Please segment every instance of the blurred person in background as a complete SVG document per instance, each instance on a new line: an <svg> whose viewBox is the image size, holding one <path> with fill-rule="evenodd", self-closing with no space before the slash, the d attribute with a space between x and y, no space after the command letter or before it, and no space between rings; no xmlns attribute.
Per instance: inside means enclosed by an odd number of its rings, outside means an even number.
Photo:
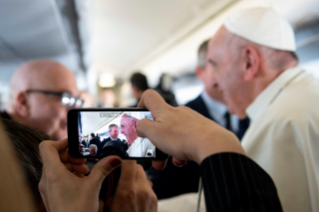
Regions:
<svg viewBox="0 0 319 212"><path fill-rule="evenodd" d="M108 88L103 88L100 94L100 102L98 107L103 108L111 108L115 106L116 98L115 94L113 90Z"/></svg>
<svg viewBox="0 0 319 212"><path fill-rule="evenodd" d="M25 125L38 129L48 135L54 140L58 140L67 137L67 112L70 108L82 106L83 102L80 98L78 98L79 93L73 73L64 66L57 62L49 60L34 60L24 64L16 70L11 79L9 98L6 107L6 111L1 113L2 118L11 119Z"/></svg>
<svg viewBox="0 0 319 212"><path fill-rule="evenodd" d="M85 146L83 147L88 147L88 143L86 138L84 135L82 138L81 144Z"/></svg>
<svg viewBox="0 0 319 212"><path fill-rule="evenodd" d="M155 89L164 99L167 103L173 106L178 106L177 102L176 101L175 96L172 91L172 87L173 79L170 75L166 74L162 74L160 78L159 83Z"/></svg>
<svg viewBox="0 0 319 212"><path fill-rule="evenodd" d="M248 156L255 161L271 175L277 187L284 211L319 211L319 115L318 111L319 105L319 81L299 67L293 30L290 24L276 13L272 8L257 7L243 10L230 16L209 43L208 56L209 67L213 73L214 84L222 93L229 110L240 118L249 117L251 121L250 126L243 138L242 144Z"/></svg>
<svg viewBox="0 0 319 212"><path fill-rule="evenodd" d="M145 75L141 73L137 72L138 73L135 73L131 76L130 81L132 88L132 93L134 97L136 100L136 104L133 106L131 107L136 107L144 91L148 89L149 88L147 79Z"/></svg>
<svg viewBox="0 0 319 212"><path fill-rule="evenodd" d="M94 144L91 144L89 147L91 157L92 156L96 156L98 151L98 147Z"/></svg>
<svg viewBox="0 0 319 212"><path fill-rule="evenodd" d="M89 143L89 145L94 144L97 146L101 145L100 144L100 140L97 133L97 135L96 135L93 133L89 134L91 135L91 139Z"/></svg>
<svg viewBox="0 0 319 212"><path fill-rule="evenodd" d="M206 117L216 122L222 126L238 135L240 140L248 126L248 120L239 121L235 115L230 115L223 99L222 93L214 86L214 82L212 76L213 73L209 70L206 58L209 39L200 45L197 53L198 57L195 75L204 83L204 91L195 99L189 102L185 105ZM200 173L200 167L195 162L189 161L184 167L180 168L173 165L171 156L169 157L166 169L162 171L158 171L152 168L147 173L153 184L153 188L159 199L169 198L175 196L186 193L198 192Z"/></svg>
<svg viewBox="0 0 319 212"><path fill-rule="evenodd" d="M84 102L82 108L91 108L95 106L95 104L94 97L86 91L81 91L79 95L79 96Z"/></svg>

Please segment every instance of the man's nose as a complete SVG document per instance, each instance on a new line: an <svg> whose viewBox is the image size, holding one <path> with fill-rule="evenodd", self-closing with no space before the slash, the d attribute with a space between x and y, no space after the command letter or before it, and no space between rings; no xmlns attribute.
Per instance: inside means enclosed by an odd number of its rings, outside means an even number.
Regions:
<svg viewBox="0 0 319 212"><path fill-rule="evenodd" d="M215 88L218 84L218 77L216 73L213 73L211 78L212 82L211 82L214 86Z"/></svg>

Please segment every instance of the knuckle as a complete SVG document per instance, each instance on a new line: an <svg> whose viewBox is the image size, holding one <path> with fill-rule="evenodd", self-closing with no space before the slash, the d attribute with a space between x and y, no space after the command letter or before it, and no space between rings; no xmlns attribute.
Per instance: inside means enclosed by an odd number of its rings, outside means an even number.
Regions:
<svg viewBox="0 0 319 212"><path fill-rule="evenodd" d="M102 175L108 176L109 175L111 171L109 171L106 167L102 166L97 167L99 168L99 170L104 174Z"/></svg>
<svg viewBox="0 0 319 212"><path fill-rule="evenodd" d="M156 195L153 191L152 194L150 196L150 200L151 204L157 204L158 200Z"/></svg>
<svg viewBox="0 0 319 212"><path fill-rule="evenodd" d="M189 108L188 107L183 105L184 106L179 106L178 109L182 111L189 110Z"/></svg>
<svg viewBox="0 0 319 212"><path fill-rule="evenodd" d="M41 142L40 142L39 146L39 150L42 151L50 145L51 141L45 140Z"/></svg>
<svg viewBox="0 0 319 212"><path fill-rule="evenodd" d="M129 189L121 191L119 195L121 196L122 200L127 201L125 202L130 202L134 201L136 196L135 191L131 189Z"/></svg>
<svg viewBox="0 0 319 212"><path fill-rule="evenodd" d="M147 189L140 189L139 192L139 196L143 199L150 199L151 196Z"/></svg>

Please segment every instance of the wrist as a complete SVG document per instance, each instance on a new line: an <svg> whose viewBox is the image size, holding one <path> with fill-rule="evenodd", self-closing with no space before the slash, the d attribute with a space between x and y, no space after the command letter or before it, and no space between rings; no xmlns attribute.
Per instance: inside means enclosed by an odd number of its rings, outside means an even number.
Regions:
<svg viewBox="0 0 319 212"><path fill-rule="evenodd" d="M245 155L245 152L236 136L232 133L228 131L226 131L228 132L218 136L215 133L215 136L208 136L205 140L201 140L203 141L197 143L197 147L195 152L194 150L194 157L193 157L195 162L200 165L204 159L214 154L216 154L224 152L231 152L240 154Z"/></svg>

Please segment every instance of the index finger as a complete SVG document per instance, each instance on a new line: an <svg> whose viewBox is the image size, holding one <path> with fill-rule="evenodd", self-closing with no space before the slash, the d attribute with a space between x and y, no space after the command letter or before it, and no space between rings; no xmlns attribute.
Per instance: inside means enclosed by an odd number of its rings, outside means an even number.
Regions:
<svg viewBox="0 0 319 212"><path fill-rule="evenodd" d="M142 96L140 102L139 102L137 107L147 108L153 114L158 112L165 107L169 106L159 94L155 91L151 89L149 89L145 91Z"/></svg>

